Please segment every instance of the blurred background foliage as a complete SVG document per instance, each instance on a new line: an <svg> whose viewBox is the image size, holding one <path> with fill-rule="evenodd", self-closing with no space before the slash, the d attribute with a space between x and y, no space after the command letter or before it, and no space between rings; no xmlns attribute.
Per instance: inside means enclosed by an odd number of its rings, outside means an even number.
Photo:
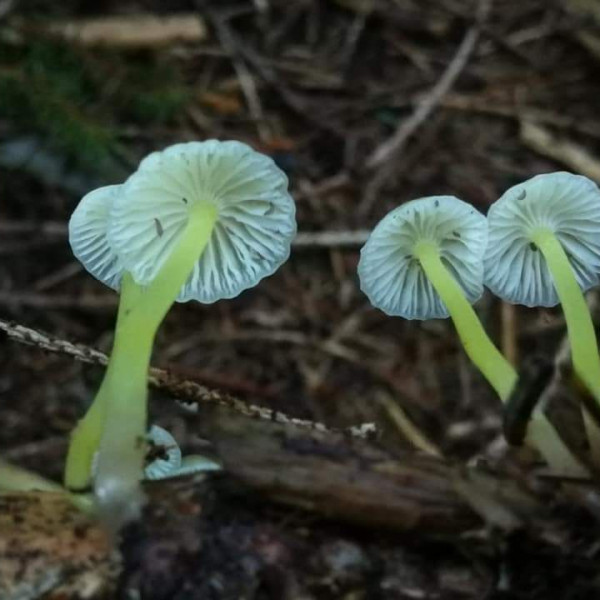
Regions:
<svg viewBox="0 0 600 600"><path fill-rule="evenodd" d="M0 113L11 122L12 135L25 135L42 138L48 150L54 150L78 168L110 178L120 175L115 158L127 154L121 140L128 128L161 126L173 123L189 101L191 92L182 80L180 70L173 66L169 57L153 52L130 53L124 61L115 50L87 50L62 41L42 38L30 41L26 44L0 40Z"/></svg>

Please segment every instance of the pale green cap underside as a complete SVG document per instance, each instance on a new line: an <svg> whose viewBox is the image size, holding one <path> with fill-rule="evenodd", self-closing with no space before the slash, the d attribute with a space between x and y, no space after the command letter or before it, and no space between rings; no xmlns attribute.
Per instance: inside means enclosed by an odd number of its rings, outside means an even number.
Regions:
<svg viewBox="0 0 600 600"><path fill-rule="evenodd" d="M69 239L72 250L75 256L93 276L113 289L119 289L123 267L116 254L108 242L107 233L110 210L114 199L120 192L122 185L112 185L97 189L87 194L80 202L72 214L69 223Z"/></svg>
<svg viewBox="0 0 600 600"><path fill-rule="evenodd" d="M585 177L565 172L557 172L536 176L507 190L491 207L488 214L489 242L485 258L485 285L496 295L509 302L531 306L555 306L559 301L544 255L532 242L532 232L541 228L553 231L566 253L580 287L585 291L599 282L600 266L600 191L595 183Z"/></svg>
<svg viewBox="0 0 600 600"><path fill-rule="evenodd" d="M92 274L112 287L117 287L123 269L128 270L139 285L149 284L156 275L177 242L187 223L189 209L196 202L210 203L217 210L217 220L210 239L178 297L179 301L196 300L205 303L236 296L276 270L289 257L291 242L296 232L295 205L287 190L287 178L270 157L260 154L241 142L209 140L179 144L151 154L142 161L137 171L121 186L111 186L92 192L84 197L73 215L70 235L74 253ZM86 206L94 206L93 227L83 217L90 213ZM93 244L89 240L93 228ZM87 247L80 241L85 238Z"/></svg>
<svg viewBox="0 0 600 600"><path fill-rule="evenodd" d="M434 243L439 249L441 260L462 289L470 302L474 302L481 296L483 289L483 257L487 241L487 227L485 217L470 205L452 196L432 196L408 202L391 211L376 226L362 250L358 270L361 288L373 305L389 315L422 320L449 316L446 307L413 253L417 242L428 241Z"/></svg>

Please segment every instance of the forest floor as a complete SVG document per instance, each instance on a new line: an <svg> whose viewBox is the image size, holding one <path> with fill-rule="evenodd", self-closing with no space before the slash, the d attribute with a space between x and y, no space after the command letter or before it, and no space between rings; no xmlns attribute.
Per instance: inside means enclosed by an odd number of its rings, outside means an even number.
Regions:
<svg viewBox="0 0 600 600"><path fill-rule="evenodd" d="M493 392L467 360L450 321L415 322L389 317L373 308L359 289L356 268L365 234L392 208L415 197L455 194L483 212L509 187L539 173L566 169L600 181L600 10L592 0L436 0L304 0L174 1L166 8L156 0L87 1L0 0L0 317L8 322L108 353L118 297L87 274L70 252L65 226L81 195L97 186L123 181L145 154L175 142L213 138L242 140L272 157L288 175L297 210L299 237L288 262L274 275L234 299L210 305L180 304L172 308L158 334L153 360L176 384L159 384L151 397L151 421L171 430L186 452L210 449L227 467L219 477L149 486L150 504L142 522L128 531L116 559L97 530L64 540L69 531L49 534L75 554L37 549L30 589L7 599L83 597L247 599L596 598L600 592L597 499L589 487L566 493L557 482L516 461L503 440L501 407ZM2 337L0 343L0 456L60 481L68 435L89 404L102 377L103 367ZM476 306L486 328L514 363L522 367L534 356L554 356L565 330L560 310L509 308L487 294ZM267 407L291 417L325 424L333 433L249 418L215 405ZM425 434L445 459L418 456L399 428L400 407ZM179 381L196 382L203 398L195 415L180 408L171 394ZM141 12L181 18L169 29L140 25ZM364 423L376 425L367 442L339 432ZM98 29L97 18L117 15L123 28ZM94 557L72 566L85 541ZM22 509L40 515L36 497Z"/></svg>

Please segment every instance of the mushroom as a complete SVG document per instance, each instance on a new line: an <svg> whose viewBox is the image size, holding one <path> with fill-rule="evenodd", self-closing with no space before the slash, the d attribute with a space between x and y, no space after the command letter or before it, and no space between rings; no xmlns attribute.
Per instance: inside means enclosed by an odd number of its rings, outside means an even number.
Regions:
<svg viewBox="0 0 600 600"><path fill-rule="evenodd" d="M287 178L271 159L238 142L209 141L178 144L149 155L123 185L96 190L85 196L71 218L69 231L74 253L91 273L113 287L120 285L121 296L113 349L105 377L94 403L73 434L68 456L65 480L70 489L84 487L90 483L92 457L99 447L98 470L95 487L99 501L106 506L136 495L143 464L143 439L146 428L146 380L154 334L174 300L183 302L194 299L204 303L234 297L274 272L289 257L291 241L296 231L294 203L287 191Z"/></svg>
<svg viewBox="0 0 600 600"><path fill-rule="evenodd" d="M600 281L600 191L594 182L585 177L564 172L557 172L536 176L507 190L491 207L488 214L489 242L485 258L485 285L495 294L506 301L530 306L554 306L560 302L565 316L575 372L600 404L600 360L594 326L583 293ZM595 463L600 465L600 431L592 416L582 407L585 425Z"/></svg>
<svg viewBox="0 0 600 600"><path fill-rule="evenodd" d="M377 225L362 249L358 270L361 288L374 306L391 316L399 316L409 319L452 318L466 353L496 391L502 402L507 403L517 380L517 373L488 337L471 305L483 292L483 259L488 239L487 222L485 217L468 204L452 196L432 196L408 202L391 211ZM550 465L560 472L575 472L579 465L542 415L536 415L529 428L530 434Z"/></svg>
<svg viewBox="0 0 600 600"><path fill-rule="evenodd" d="M468 204L452 196L433 196L407 202L387 214L374 229L362 250L358 270L361 288L373 305L389 315L421 320L451 317L467 354L502 398L508 398L517 378L514 370L489 339L471 305L483 293L483 256L487 242L487 225L485 217Z"/></svg>
<svg viewBox="0 0 600 600"><path fill-rule="evenodd" d="M189 455L183 458L181 450L172 435L168 431L154 424L150 430L147 438L150 445L150 455L152 459L145 467L144 471L145 479L150 480L158 480L209 471L218 471L222 467L216 462L201 455ZM157 456L152 458L152 454Z"/></svg>

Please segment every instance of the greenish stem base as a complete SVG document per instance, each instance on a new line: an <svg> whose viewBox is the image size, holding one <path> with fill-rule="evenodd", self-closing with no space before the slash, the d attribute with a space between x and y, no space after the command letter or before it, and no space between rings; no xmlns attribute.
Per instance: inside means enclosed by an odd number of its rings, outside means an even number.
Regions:
<svg viewBox="0 0 600 600"><path fill-rule="evenodd" d="M571 477L589 478L590 474L586 467L580 463L577 459L571 452L559 436L554 427L544 414L538 411L534 411L528 424L526 440L528 446L536 448L551 468L554 474L558 476Z"/></svg>
<svg viewBox="0 0 600 600"><path fill-rule="evenodd" d="M105 413L99 449L94 488L99 505L109 523L114 522L113 530L117 530L120 524L137 518L143 498L139 484L142 479L146 447L145 436L147 428L147 376L156 327L132 312L121 326L123 346L114 348L115 358L114 367L106 381L104 392L105 404Z"/></svg>
<svg viewBox="0 0 600 600"><path fill-rule="evenodd" d="M540 229L532 236L532 240L543 254L552 275L553 281L562 306L566 321L574 369L579 378L589 390L600 406L600 357L593 322L584 296L578 284L567 256L560 243L552 231L545 229ZM600 430L586 409L582 407L584 421L590 445L592 459L595 465L600 467Z"/></svg>

